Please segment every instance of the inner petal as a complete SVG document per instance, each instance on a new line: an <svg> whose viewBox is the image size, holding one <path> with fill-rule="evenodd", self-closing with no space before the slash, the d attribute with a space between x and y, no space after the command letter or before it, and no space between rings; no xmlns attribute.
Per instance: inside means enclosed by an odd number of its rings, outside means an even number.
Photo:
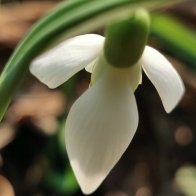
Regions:
<svg viewBox="0 0 196 196"><path fill-rule="evenodd" d="M137 64L136 64L127 68L117 68L109 64L106 59L103 53L103 51L96 60L93 65L93 67L91 64L91 71L92 75L91 78L91 82L92 84L96 82L103 74L105 70L111 70L113 74L116 73L116 77L119 77L120 74L125 80L125 77L128 81L131 88L133 92L137 89L138 85L141 84L142 80L142 70L141 63L139 60Z"/></svg>

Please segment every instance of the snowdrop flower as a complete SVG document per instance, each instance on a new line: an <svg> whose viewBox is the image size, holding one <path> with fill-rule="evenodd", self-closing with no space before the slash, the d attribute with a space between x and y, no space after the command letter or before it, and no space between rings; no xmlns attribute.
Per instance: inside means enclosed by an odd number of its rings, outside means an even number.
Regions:
<svg viewBox="0 0 196 196"><path fill-rule="evenodd" d="M109 28L109 35L105 38L99 35L93 34L80 35L65 41L36 58L32 63L30 67L30 72L40 80L51 88L55 88L66 81L76 73L84 68L91 73L91 85L73 105L67 118L65 130L65 142L70 162L78 182L82 190L86 194L90 194L99 186L123 154L130 143L134 135L138 125L138 114L136 101L134 96L134 92L142 81L142 68L157 90L160 96L166 112L171 112L179 102L184 92L184 86L182 81L177 72L165 57L161 53L149 46L145 46L146 42L147 32L144 27L144 34L142 34L141 23L139 24L137 20L131 23L131 29L126 27L127 24L120 23L120 29L117 24ZM138 27L139 33L134 32ZM128 31L130 37L126 36ZM111 39L110 34L113 36Z"/></svg>

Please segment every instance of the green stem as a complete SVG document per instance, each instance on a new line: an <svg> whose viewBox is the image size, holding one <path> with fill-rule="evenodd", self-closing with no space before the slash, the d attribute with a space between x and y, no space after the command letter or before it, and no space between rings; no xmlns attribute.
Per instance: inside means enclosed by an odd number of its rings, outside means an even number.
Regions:
<svg viewBox="0 0 196 196"><path fill-rule="evenodd" d="M166 14L154 13L151 18L152 18L151 25L151 34L157 38L158 40L164 44L165 48L180 59L188 63L189 67L191 66L192 70L196 70L196 33L184 25L179 21L170 15Z"/></svg>

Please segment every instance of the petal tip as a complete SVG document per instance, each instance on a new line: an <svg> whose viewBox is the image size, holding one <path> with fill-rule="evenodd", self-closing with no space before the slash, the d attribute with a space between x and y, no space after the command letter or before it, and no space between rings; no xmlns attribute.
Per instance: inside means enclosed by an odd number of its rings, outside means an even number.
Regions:
<svg viewBox="0 0 196 196"><path fill-rule="evenodd" d="M180 93L176 96L175 102L174 100L173 104L171 101L171 104L164 104L164 101L163 104L164 108L166 112L166 113L170 113L174 110L181 100L185 93L185 87L183 82L181 80L181 89L180 87L178 92Z"/></svg>
<svg viewBox="0 0 196 196"><path fill-rule="evenodd" d="M101 173L98 173L94 175L88 175L88 173L83 171L80 167L78 163L75 161L70 161L71 163L72 168L75 176L80 187L82 192L86 195L93 194L91 193L95 192L100 185L103 181L105 179L106 175L101 175Z"/></svg>
<svg viewBox="0 0 196 196"><path fill-rule="evenodd" d="M54 83L47 80L47 82L45 78L46 77L41 76L41 73L40 75L38 68L39 64L40 63L36 64L36 60L34 60L31 64L29 68L30 73L35 77L41 82L45 84L48 88L53 89L57 88L58 86L58 85Z"/></svg>

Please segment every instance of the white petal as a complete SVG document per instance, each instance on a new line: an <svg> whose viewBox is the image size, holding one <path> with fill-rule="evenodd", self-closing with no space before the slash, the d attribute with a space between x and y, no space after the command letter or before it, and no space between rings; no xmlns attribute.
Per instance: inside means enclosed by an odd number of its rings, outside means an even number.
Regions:
<svg viewBox="0 0 196 196"><path fill-rule="evenodd" d="M139 61L138 63L133 66L132 66L128 69L129 73L129 77L130 85L133 91L135 91L137 89L138 85L142 83L142 71L141 62Z"/></svg>
<svg viewBox="0 0 196 196"><path fill-rule="evenodd" d="M65 130L65 140L69 158L76 177L84 194L89 194L96 190L120 158L130 143L136 131L138 123L138 116L136 103L134 95L130 90L128 82L122 81L115 77L108 79L105 76L99 80L80 97L73 105L67 119Z"/></svg>
<svg viewBox="0 0 196 196"><path fill-rule="evenodd" d="M101 50L102 50L104 39L102 36L94 34L89 34L85 35L81 35L67 40L61 43L55 47L44 53L40 56L35 59L31 64L30 69L31 73L36 76L39 80L47 85L51 88L55 88L63 83L76 73L82 69L88 64L95 59Z"/></svg>
<svg viewBox="0 0 196 196"><path fill-rule="evenodd" d="M184 93L184 85L182 81L182 80L177 72L173 67L169 61L159 52L151 47L147 46L144 51L142 58L142 65L144 70L146 74L153 84L157 90L161 98L164 107L167 113L171 112L175 107L178 103L182 97Z"/></svg>

